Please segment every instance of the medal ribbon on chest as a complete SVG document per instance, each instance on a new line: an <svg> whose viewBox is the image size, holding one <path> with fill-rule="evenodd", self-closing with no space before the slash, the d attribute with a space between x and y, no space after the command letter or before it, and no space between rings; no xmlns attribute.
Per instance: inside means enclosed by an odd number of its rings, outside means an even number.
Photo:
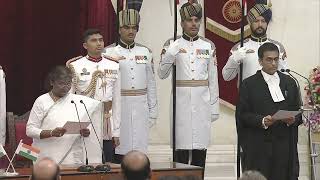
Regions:
<svg viewBox="0 0 320 180"><path fill-rule="evenodd" d="M196 54L198 58L202 59L206 59L210 57L210 53L208 49L196 49Z"/></svg>
<svg viewBox="0 0 320 180"><path fill-rule="evenodd" d="M144 55L140 56L135 56L136 63L139 64L146 64L147 62L147 56L142 56Z"/></svg>

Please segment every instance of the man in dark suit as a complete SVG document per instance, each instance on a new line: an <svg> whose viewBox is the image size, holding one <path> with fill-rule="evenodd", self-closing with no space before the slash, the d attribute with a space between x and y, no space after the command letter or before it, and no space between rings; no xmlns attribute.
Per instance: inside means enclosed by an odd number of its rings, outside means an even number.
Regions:
<svg viewBox="0 0 320 180"><path fill-rule="evenodd" d="M284 119L276 120L271 117L279 110L286 110L295 111L299 110L299 91L295 82L291 77L278 71L279 55L278 47L272 43L265 43L258 49L259 64L263 67L256 74L244 80L240 88L240 96L236 111L237 119L237 124L240 124L242 129L241 140L245 154L243 170L256 170L261 172L269 180L297 180L299 172L299 165L297 151L297 141L298 127L301 123L301 115Z"/></svg>

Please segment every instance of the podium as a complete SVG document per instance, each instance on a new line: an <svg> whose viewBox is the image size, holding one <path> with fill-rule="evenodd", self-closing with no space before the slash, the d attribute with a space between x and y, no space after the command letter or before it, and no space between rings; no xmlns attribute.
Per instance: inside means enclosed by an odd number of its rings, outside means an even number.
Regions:
<svg viewBox="0 0 320 180"><path fill-rule="evenodd" d="M151 180L156 180L161 177L166 176L194 176L202 180L203 168L195 166L187 165L186 164L167 162L169 163L151 163L152 175ZM60 166L61 170L61 180L87 180L106 179L119 180L123 180L121 173L121 169L119 164L114 164L110 163L111 168L111 172L95 172L97 171L89 172L78 172L77 170L78 166ZM32 172L32 168L21 168L16 170L20 174L17 176L8 177L0 176L0 179L15 180L28 180Z"/></svg>

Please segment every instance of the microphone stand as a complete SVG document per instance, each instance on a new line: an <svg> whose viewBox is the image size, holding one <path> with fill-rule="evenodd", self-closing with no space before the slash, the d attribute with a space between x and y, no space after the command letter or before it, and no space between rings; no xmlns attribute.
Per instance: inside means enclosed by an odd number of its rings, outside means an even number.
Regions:
<svg viewBox="0 0 320 180"><path fill-rule="evenodd" d="M299 102L300 108L303 112L303 103L302 98L300 85L297 79L297 78L294 77L290 72L291 71L287 71L283 69L281 69L281 72L287 72L290 76L291 77L294 79L298 88L299 98Z"/></svg>
<svg viewBox="0 0 320 180"><path fill-rule="evenodd" d="M310 175L312 180L316 180L317 179L316 175L315 166L315 158L320 155L314 152L316 151L313 143L312 142L312 136L310 119L310 115L309 111L318 111L318 109L315 105L315 101L313 96L311 93L311 98L310 98L312 106L313 105L312 109L308 109L302 108L302 111L307 113L306 119L308 124L308 143L310 151L310 158L311 164ZM301 77L307 81L308 83L309 90L311 91L312 87L310 82L309 79L298 73L292 70L288 69L284 70L290 74L290 72L292 72L297 75Z"/></svg>
<svg viewBox="0 0 320 180"><path fill-rule="evenodd" d="M82 139L85 151L86 163L85 165L81 165L78 169L78 171L83 172L90 172L94 170L94 167L88 164L88 155L86 146L84 138L80 133L81 138L82 136L81 140ZM76 111L79 124L80 130L81 130L80 118L79 115L77 107L75 102L72 99L71 104L72 102L75 106Z"/></svg>
<svg viewBox="0 0 320 180"><path fill-rule="evenodd" d="M80 100L80 103L83 104L84 107L86 111L86 113L89 119L91 124L96 137L99 144L100 148L102 152L103 164L99 165L96 166L95 169L97 171L109 172L111 169L110 165L104 163L106 162L105 156L106 157L104 152L103 149L102 145L100 141L95 128L91 118L89 114L88 110L84 102L82 101L84 100Z"/></svg>

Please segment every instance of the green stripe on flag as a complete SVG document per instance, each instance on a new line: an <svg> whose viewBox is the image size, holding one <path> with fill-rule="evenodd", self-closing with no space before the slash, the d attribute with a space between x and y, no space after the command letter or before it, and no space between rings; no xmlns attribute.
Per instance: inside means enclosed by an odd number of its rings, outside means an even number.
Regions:
<svg viewBox="0 0 320 180"><path fill-rule="evenodd" d="M0 157L4 157L2 156L6 155L2 152L0 152Z"/></svg>
<svg viewBox="0 0 320 180"><path fill-rule="evenodd" d="M18 154L24 157L33 161L36 161L37 159L37 157L31 155L31 154L21 151L18 153Z"/></svg>

